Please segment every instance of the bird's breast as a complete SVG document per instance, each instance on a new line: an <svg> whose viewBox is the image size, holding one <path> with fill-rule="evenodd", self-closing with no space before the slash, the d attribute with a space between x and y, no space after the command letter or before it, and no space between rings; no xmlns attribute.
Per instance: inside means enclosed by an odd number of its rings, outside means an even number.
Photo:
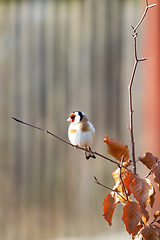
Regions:
<svg viewBox="0 0 160 240"><path fill-rule="evenodd" d="M73 128L70 128L70 133L73 134L77 132L77 130Z"/></svg>
<svg viewBox="0 0 160 240"><path fill-rule="evenodd" d="M92 125L86 122L87 123L72 124L70 125L68 133L69 138L70 142L74 145L77 145L83 147L89 146L93 143L95 131Z"/></svg>

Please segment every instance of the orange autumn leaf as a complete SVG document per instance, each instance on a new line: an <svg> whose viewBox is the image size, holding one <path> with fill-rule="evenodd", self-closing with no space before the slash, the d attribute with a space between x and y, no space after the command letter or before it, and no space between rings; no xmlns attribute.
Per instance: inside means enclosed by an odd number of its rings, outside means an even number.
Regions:
<svg viewBox="0 0 160 240"><path fill-rule="evenodd" d="M146 226L141 230L141 234L142 234L144 240L159 240L159 232L156 226L152 225L148 225L150 226Z"/></svg>
<svg viewBox="0 0 160 240"><path fill-rule="evenodd" d="M152 208L155 201L155 195L156 193L154 188L151 184L151 188L152 188L150 191L149 198L147 202L150 204L151 208Z"/></svg>
<svg viewBox="0 0 160 240"><path fill-rule="evenodd" d="M141 211L143 214L144 221L147 222L149 218L149 216L148 211L144 208L146 208L146 203L148 202L150 205L152 207L154 203L154 199L155 191L149 179L141 179L138 174L129 173L127 177L124 180L124 184L128 192L128 195L133 194L135 198L139 203Z"/></svg>
<svg viewBox="0 0 160 240"><path fill-rule="evenodd" d="M139 176L135 178L132 182L130 186L131 193L133 193L133 194L136 199L140 204L140 206L145 204L148 200L151 195L153 194L154 190L154 189L152 185L150 180L148 179L141 179Z"/></svg>
<svg viewBox="0 0 160 240"><path fill-rule="evenodd" d="M126 205L124 206L123 210L123 214L122 219L126 227L126 229L130 235L132 233L135 231L138 224L141 220L142 216L142 214L140 210L140 208L137 202L132 202L128 201Z"/></svg>
<svg viewBox="0 0 160 240"><path fill-rule="evenodd" d="M141 179L138 174L129 173L127 177L124 180L124 184L127 190L131 192L139 203L141 204L139 205L143 207L143 205L150 199L148 198L154 194L154 189L152 185L150 180L148 179Z"/></svg>
<svg viewBox="0 0 160 240"><path fill-rule="evenodd" d="M112 138L109 138L106 134L104 140L104 142L107 144L108 150L106 151L116 159L119 161L121 161L122 157L124 158L124 162L127 162L129 159L129 153L128 146L120 141L116 139Z"/></svg>
<svg viewBox="0 0 160 240"><path fill-rule="evenodd" d="M117 168L116 170L112 172L112 175L116 183L120 180L120 175L119 177L120 172L120 168Z"/></svg>
<svg viewBox="0 0 160 240"><path fill-rule="evenodd" d="M116 170L112 172L112 176L114 177L115 181L115 182L120 181L120 168L117 168ZM127 170L124 168L121 169L121 175L123 181L131 172Z"/></svg>
<svg viewBox="0 0 160 240"><path fill-rule="evenodd" d="M137 225L135 229L132 233L132 239L134 240L136 238L137 240L137 236L139 232L143 227L143 226L144 225L140 224L138 225Z"/></svg>
<svg viewBox="0 0 160 240"><path fill-rule="evenodd" d="M130 188L129 188L131 183L135 178L136 174L134 174L130 172L123 181L126 188L128 192L128 197L131 193Z"/></svg>
<svg viewBox="0 0 160 240"><path fill-rule="evenodd" d="M147 224L147 223L149 219L149 214L147 210L142 208L141 207L141 212L143 212L143 214L142 218L144 223Z"/></svg>
<svg viewBox="0 0 160 240"><path fill-rule="evenodd" d="M149 218L149 215L147 211L145 210L146 206L146 204L151 194L152 196L153 192L153 188L149 179L142 179L137 175L136 177L131 183L129 187L129 188L131 192L139 203L141 211L145 216L147 222Z"/></svg>
<svg viewBox="0 0 160 240"><path fill-rule="evenodd" d="M103 202L103 208L104 212L103 216L110 226L112 225L112 221L113 213L117 203L120 200L117 198L117 194L114 192L110 192L106 197Z"/></svg>
<svg viewBox="0 0 160 240"><path fill-rule="evenodd" d="M152 170L154 175L154 181L158 184L159 188L160 191L160 162L158 162L156 163L152 166Z"/></svg>
<svg viewBox="0 0 160 240"><path fill-rule="evenodd" d="M154 224L152 225L158 233L159 235L159 240L160 238L160 227L157 225Z"/></svg>
<svg viewBox="0 0 160 240"><path fill-rule="evenodd" d="M122 204L126 203L127 199L126 194L125 196L124 192L119 191L121 190L121 187L120 182L116 182L118 183L113 187L113 190L119 193L118 195L117 193L117 199L120 201L117 201L122 203Z"/></svg>
<svg viewBox="0 0 160 240"><path fill-rule="evenodd" d="M124 188L123 185L121 181L117 181L115 187L114 185L113 190L117 191L118 192L119 192L122 196L124 192Z"/></svg>
<svg viewBox="0 0 160 240"><path fill-rule="evenodd" d="M124 192L124 187L122 183L123 180L124 182L124 179L128 176L130 172L123 168L121 170L121 179L120 176L120 168L117 168L113 173L112 171L112 175L114 178L116 183L115 187L117 190L118 191L122 193ZM121 180L122 177L122 182Z"/></svg>
<svg viewBox="0 0 160 240"><path fill-rule="evenodd" d="M153 156L152 153L148 152L139 157L139 160L145 165L146 165L147 168L151 169L154 164L158 161L158 158Z"/></svg>

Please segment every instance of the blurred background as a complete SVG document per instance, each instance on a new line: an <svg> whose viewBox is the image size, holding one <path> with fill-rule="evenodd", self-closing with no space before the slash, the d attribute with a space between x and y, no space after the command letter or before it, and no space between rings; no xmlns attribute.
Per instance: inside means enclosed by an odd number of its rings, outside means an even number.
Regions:
<svg viewBox="0 0 160 240"><path fill-rule="evenodd" d="M113 218L113 226L110 228L102 216L103 212L103 200L109 192L105 189L95 184L93 176L97 177L102 183L112 188L115 184L111 174L115 167L112 163L98 157L94 160L86 161L83 151L75 150L71 147L45 133L14 122L10 116L14 116L30 123L48 130L67 140L68 123L66 121L72 111L80 110L86 113L96 130L96 137L92 149L107 156L107 149L103 141L105 134L113 138L117 138L130 146L130 134L127 127L129 123L128 104L128 86L134 62L132 31L131 25L135 26L142 15L145 1L119 0L38 0L13 1L0 1L0 122L0 149L1 153L0 164L0 239L7 240L45 240L66 237L87 237L84 239L100 239L104 236L111 239L113 233L123 234L125 227L121 220L122 206L118 205ZM142 67L141 63L136 73L133 92L134 104L136 155L143 155L142 136L142 106L145 102L142 98ZM139 55L143 57L142 36L145 30L141 27L139 31L138 43ZM131 239L126 233L125 239Z"/></svg>

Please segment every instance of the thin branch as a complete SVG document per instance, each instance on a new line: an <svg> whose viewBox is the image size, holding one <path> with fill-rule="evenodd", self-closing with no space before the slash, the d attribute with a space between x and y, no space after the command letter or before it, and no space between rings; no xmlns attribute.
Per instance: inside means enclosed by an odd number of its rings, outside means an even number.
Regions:
<svg viewBox="0 0 160 240"><path fill-rule="evenodd" d="M159 215L158 217L154 215L154 220L148 225L154 224L152 223L157 222L157 218L159 218Z"/></svg>
<svg viewBox="0 0 160 240"><path fill-rule="evenodd" d="M45 129L43 129L39 127L33 125L25 122L17 118L13 117L12 118L12 119L20 123L31 127L45 132L58 139L61 141L62 141L67 144L71 146L72 146L76 147L73 145L69 142L56 135Z"/></svg>
<svg viewBox="0 0 160 240"><path fill-rule="evenodd" d="M92 153L96 155L109 161L115 164L119 167L120 167L120 163L113 160L97 152L89 151ZM123 166L123 169L124 167L127 171L131 171L130 170Z"/></svg>
<svg viewBox="0 0 160 240"><path fill-rule="evenodd" d="M137 50L137 40L138 34L137 30L142 23L146 15L149 8L156 6L156 4L148 5L148 0L146 0L146 5L145 10L140 20L136 26L137 27L133 27L132 25L133 32L133 36L132 34L134 41L134 52L135 62L133 68L129 85L128 89L129 91L129 102L130 120L130 127L129 127L131 138L132 151L133 167L133 172L136 173L136 168L135 151L134 133L133 124L133 111L132 94L132 88L134 79L138 64L140 61L144 61L148 59L146 58L144 58L138 59Z"/></svg>
<svg viewBox="0 0 160 240"><path fill-rule="evenodd" d="M123 187L126 198L128 201L128 196L126 190L123 180L122 175L122 169L124 160L124 156L122 156L120 167L120 177Z"/></svg>
<svg viewBox="0 0 160 240"><path fill-rule="evenodd" d="M97 178L94 176L95 182L97 184L111 191L116 193L126 202L127 201L118 191L108 187L99 182Z"/></svg>
<svg viewBox="0 0 160 240"><path fill-rule="evenodd" d="M81 150L86 151L86 149L81 147L77 146L74 145L60 137L47 130L36 126L23 121L17 118L13 117L12 118L12 119L20 123L28 126L42 131L47 133L63 142L75 148L76 147L76 148ZM117 162L97 152L95 152L91 150L87 150L87 151L92 153L111 162L115 164L119 167L120 167L120 163ZM128 170L125 166L124 168L129 171L131 170Z"/></svg>
<svg viewBox="0 0 160 240"><path fill-rule="evenodd" d="M152 168L145 177L146 178L147 178L153 173Z"/></svg>
<svg viewBox="0 0 160 240"><path fill-rule="evenodd" d="M146 7L144 12L140 20L135 28L134 27L135 31L136 31L143 21L147 13L148 9L153 7L157 5L157 4L148 5L148 1L146 0Z"/></svg>

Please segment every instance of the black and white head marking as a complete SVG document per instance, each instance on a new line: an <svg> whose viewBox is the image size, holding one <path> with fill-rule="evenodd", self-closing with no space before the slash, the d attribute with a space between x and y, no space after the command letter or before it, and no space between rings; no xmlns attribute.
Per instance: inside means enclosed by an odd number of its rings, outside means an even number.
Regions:
<svg viewBox="0 0 160 240"><path fill-rule="evenodd" d="M74 111L73 113L77 116L79 116L79 121L81 121L83 119L84 113L80 111Z"/></svg>

